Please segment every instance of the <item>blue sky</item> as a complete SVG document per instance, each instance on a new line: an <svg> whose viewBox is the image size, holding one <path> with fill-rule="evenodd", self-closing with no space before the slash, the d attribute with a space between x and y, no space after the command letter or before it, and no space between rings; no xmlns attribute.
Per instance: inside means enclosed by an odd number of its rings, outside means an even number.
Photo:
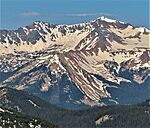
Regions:
<svg viewBox="0 0 150 128"><path fill-rule="evenodd" d="M0 29L16 29L22 26L24 26L30 24L35 21L43 21L52 23L57 24L70 24L74 23L85 22L91 20L93 20L103 15L107 16L107 17L123 21L129 22L134 25L138 26L142 26L149 27L149 0L0 0L1 11L0 14L1 19L0 24Z"/></svg>

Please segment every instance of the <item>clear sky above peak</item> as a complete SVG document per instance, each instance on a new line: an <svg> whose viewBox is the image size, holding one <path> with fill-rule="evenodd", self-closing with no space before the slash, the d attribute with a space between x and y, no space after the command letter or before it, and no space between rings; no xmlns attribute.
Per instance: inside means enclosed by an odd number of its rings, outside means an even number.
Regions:
<svg viewBox="0 0 150 128"><path fill-rule="evenodd" d="M16 29L22 26L24 26L30 24L35 21L41 21L48 22L56 24L71 24L76 23L85 22L96 19L101 16L103 15L110 18L128 22L136 26L142 26L149 27L149 0L0 0L1 11L0 14L1 19L0 24L0 29Z"/></svg>

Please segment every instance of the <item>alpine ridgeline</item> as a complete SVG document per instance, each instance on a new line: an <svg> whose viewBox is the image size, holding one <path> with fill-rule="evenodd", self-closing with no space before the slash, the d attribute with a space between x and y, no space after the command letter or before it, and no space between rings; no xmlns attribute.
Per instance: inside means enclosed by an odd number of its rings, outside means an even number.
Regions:
<svg viewBox="0 0 150 128"><path fill-rule="evenodd" d="M150 72L150 53L149 44L150 30L143 27L136 27L128 23L113 20L102 16L96 20L89 22L70 25L56 25L43 22L35 22L27 26L14 30L0 30L0 85L14 88L18 90L23 90L33 94L51 103L68 108L78 108L88 105L92 106L95 105L122 104L131 104L138 103L150 98L150 80L149 76Z"/></svg>

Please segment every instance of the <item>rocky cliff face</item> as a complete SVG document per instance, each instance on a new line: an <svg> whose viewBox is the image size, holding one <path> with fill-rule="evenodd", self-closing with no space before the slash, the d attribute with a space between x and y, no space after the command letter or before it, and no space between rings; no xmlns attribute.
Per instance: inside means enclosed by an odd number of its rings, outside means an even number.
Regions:
<svg viewBox="0 0 150 128"><path fill-rule="evenodd" d="M150 32L148 29L141 27L133 27L131 24L109 19L104 17L101 17L96 20L91 22L72 25L56 25L40 22L35 22L28 26L13 31L1 30L0 33L0 48L1 52L0 65L0 81L3 86L9 86L20 90L24 90L32 93L40 97L45 100L55 104L67 107L87 105L120 104L130 104L139 102L150 97L149 91L149 83L150 61L149 40Z"/></svg>

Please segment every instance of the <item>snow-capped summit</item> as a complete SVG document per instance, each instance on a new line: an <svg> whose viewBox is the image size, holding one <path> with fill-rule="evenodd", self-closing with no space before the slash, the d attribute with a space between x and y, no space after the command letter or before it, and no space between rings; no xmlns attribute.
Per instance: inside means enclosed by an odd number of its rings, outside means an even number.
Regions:
<svg viewBox="0 0 150 128"><path fill-rule="evenodd" d="M103 16L94 21L70 25L56 25L38 21L26 26L13 31L5 30L0 30L0 76L5 76L0 78L0 82L4 85L13 87L19 90L23 90L28 91L52 103L62 105L79 105L83 104L90 105L102 105L106 99L106 103L111 104L113 100L114 103L131 104L131 100L136 102L135 97L144 98L140 95L143 89L145 94L149 95L145 85L149 79L150 63L149 39L150 33L148 29L141 27L136 27L128 23L110 19ZM127 101L122 100L122 95L130 96ZM125 86L130 86L130 91ZM139 91L139 85L141 87ZM121 87L121 90L117 89ZM135 93L134 90L138 90Z"/></svg>
<svg viewBox="0 0 150 128"><path fill-rule="evenodd" d="M106 16L101 16L99 19L106 22L112 23L116 23L118 21L111 19L104 17Z"/></svg>
<svg viewBox="0 0 150 128"><path fill-rule="evenodd" d="M126 24L128 23L116 20L109 18L106 17L106 16L102 16L97 19L103 21L104 21L108 23L117 23L118 22L122 24Z"/></svg>

